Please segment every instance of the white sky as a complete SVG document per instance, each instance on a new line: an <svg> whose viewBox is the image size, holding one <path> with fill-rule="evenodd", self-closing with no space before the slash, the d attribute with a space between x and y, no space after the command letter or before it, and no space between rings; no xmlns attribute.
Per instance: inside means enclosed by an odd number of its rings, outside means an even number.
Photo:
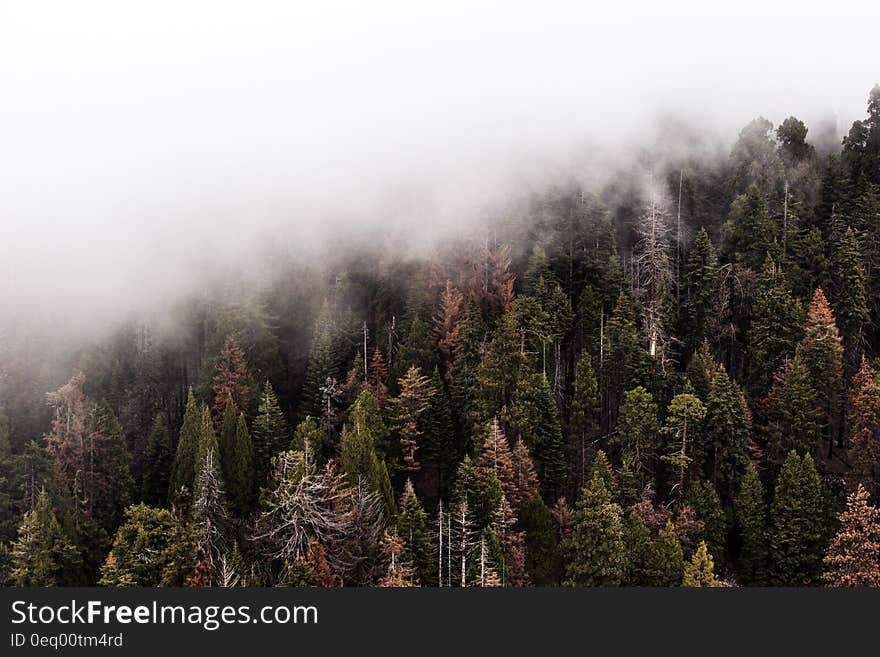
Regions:
<svg viewBox="0 0 880 657"><path fill-rule="evenodd" d="M199 267L245 259L266 237L301 244L326 231L328 217L363 225L388 219L417 226L466 223L480 204L502 198L517 182L538 181L586 158L584 143L612 146L647 138L659 113L672 113L729 138L759 113L776 123L793 113L808 122L836 114L841 129L864 114L868 90L880 79L877 3L825 2L826 16L806 2L736 2L736 9L711 9L708 2L373 2L0 0L0 302L66 306L90 313L111 303L127 306L168 293Z"/></svg>

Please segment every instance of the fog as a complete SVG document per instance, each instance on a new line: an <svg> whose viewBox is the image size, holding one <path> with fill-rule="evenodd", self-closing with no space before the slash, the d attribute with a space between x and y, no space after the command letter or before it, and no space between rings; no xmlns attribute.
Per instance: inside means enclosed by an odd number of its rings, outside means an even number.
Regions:
<svg viewBox="0 0 880 657"><path fill-rule="evenodd" d="M565 177L593 181L620 167L641 144L672 150L683 145L665 142L657 126L670 117L729 145L743 125L760 114L777 124L793 113L815 131L830 120L835 139L864 114L867 94L880 75L876 30L880 10L858 17L858 3L835 2L833 20L798 2L739 2L735 11L707 9L705 2L635 2L609 11L584 2L292 2L156 1L151 2L0 0L0 303L7 314L54 311L68 322L106 320L137 308L166 302L225 267L260 270L267 247L306 258L354 231L361 235L390 227L422 245L445 231L462 231L510 197Z"/></svg>

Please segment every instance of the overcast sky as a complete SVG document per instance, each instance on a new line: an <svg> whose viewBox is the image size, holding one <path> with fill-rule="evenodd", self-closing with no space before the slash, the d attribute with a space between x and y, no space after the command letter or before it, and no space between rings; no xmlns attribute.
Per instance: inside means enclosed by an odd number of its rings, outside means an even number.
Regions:
<svg viewBox="0 0 880 657"><path fill-rule="evenodd" d="M708 2L402 2L190 1L0 0L0 299L8 309L23 302L80 309L81 314L114 305L127 308L172 293L181 278L211 264L247 261L266 239L303 245L323 234L330 219L363 225L386 219L413 225L460 225L519 185L548 179L589 158L584 149L630 144L649 136L657 116L671 113L730 139L750 119L760 114L777 123L792 113L809 123L835 116L841 131L864 114L868 90L880 79L879 10L864 2L824 2L825 16L806 2L735 2L737 14L707 8Z"/></svg>

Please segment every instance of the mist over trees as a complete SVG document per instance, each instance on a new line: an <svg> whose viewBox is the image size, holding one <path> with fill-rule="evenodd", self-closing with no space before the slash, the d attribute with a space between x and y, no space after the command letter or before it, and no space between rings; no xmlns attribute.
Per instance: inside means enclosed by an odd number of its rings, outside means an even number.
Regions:
<svg viewBox="0 0 880 657"><path fill-rule="evenodd" d="M812 144L808 126L792 115L777 126L759 117L744 127L725 158L706 158L681 149L647 151L638 166L590 189L565 178L474 221L472 231L417 248L383 231L340 241L318 261L271 255L258 285L233 274L202 282L200 290L157 311L134 314L83 339L15 316L4 322L0 355L0 580L5 585L220 586L865 586L880 581L880 85L870 90L866 118L856 121L836 149Z"/></svg>

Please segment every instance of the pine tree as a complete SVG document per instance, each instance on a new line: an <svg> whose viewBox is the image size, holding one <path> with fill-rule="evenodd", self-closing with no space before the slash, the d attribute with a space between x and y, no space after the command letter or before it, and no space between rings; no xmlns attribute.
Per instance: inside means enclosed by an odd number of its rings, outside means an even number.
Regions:
<svg viewBox="0 0 880 657"><path fill-rule="evenodd" d="M714 486L708 481L695 481L691 487L687 496L688 505L693 511L697 519L703 523L705 540L715 562L720 562L724 558L727 539L727 519Z"/></svg>
<svg viewBox="0 0 880 657"><path fill-rule="evenodd" d="M18 531L18 537L12 547L11 560L11 578L16 586L45 587L77 584L76 577L80 559L79 551L66 536L52 508L51 502L44 487L39 494L33 509L25 513Z"/></svg>
<svg viewBox="0 0 880 657"><path fill-rule="evenodd" d="M769 460L779 466L790 451L795 450L800 454L813 453L820 443L823 433L821 406L808 369L798 353L792 358L787 360L780 371L775 374L773 386L763 404L763 412L765 419L764 433L767 439Z"/></svg>
<svg viewBox="0 0 880 657"><path fill-rule="evenodd" d="M482 440L476 460L478 471L485 476L491 472L498 479L504 493L509 498L518 494L515 488L515 476L513 464L513 456L507 439L496 417L485 429L486 437Z"/></svg>
<svg viewBox="0 0 880 657"><path fill-rule="evenodd" d="M376 493L383 502L386 518L393 518L396 511L386 462L377 455L375 435L384 431L384 426L378 413L378 408L375 404L375 399L369 391L363 391L352 410L352 427L343 431L340 447L340 465L342 473L346 476L351 485L355 485L362 478L366 483L368 490Z"/></svg>
<svg viewBox="0 0 880 657"><path fill-rule="evenodd" d="M594 477L583 490L574 515L571 537L564 541L563 548L566 555L566 586L618 586L622 584L625 570L623 531L620 507L613 500L601 477Z"/></svg>
<svg viewBox="0 0 880 657"><path fill-rule="evenodd" d="M343 361L340 356L337 341L336 320L329 302L325 299L318 313L315 323L303 389L303 415L309 415L316 418L323 417L325 408L324 399L324 390L328 379L338 380Z"/></svg>
<svg viewBox="0 0 880 657"><path fill-rule="evenodd" d="M521 525L525 534L525 545L526 569L532 582L537 586L554 586L559 583L562 567L553 521L549 511L537 490L531 496L522 513Z"/></svg>
<svg viewBox="0 0 880 657"><path fill-rule="evenodd" d="M793 450L784 461L779 476L771 508L770 555L770 577L773 585L792 586L804 586L816 583L821 573L822 561L827 542L828 517L827 502L811 456L807 454L802 458Z"/></svg>
<svg viewBox="0 0 880 657"><path fill-rule="evenodd" d="M374 351L369 363L367 371L367 386L376 398L380 406L384 405L388 396L388 369L385 360L381 351L377 346Z"/></svg>
<svg viewBox="0 0 880 657"><path fill-rule="evenodd" d="M146 503L162 507L167 500L170 476L174 463L175 454L171 442L171 438L162 414L156 415L147 438L143 469L142 490L143 499Z"/></svg>
<svg viewBox="0 0 880 657"><path fill-rule="evenodd" d="M125 511L126 522L119 527L114 537L111 551L101 569L101 586L180 586L191 569L194 549L193 538L190 532L182 527L170 510L150 507L144 504L129 506Z"/></svg>
<svg viewBox="0 0 880 657"><path fill-rule="evenodd" d="M254 495L254 480L253 447L244 414L239 414L234 439L232 446L232 458L225 459L224 463L228 463L227 468L224 472L224 481L228 495L235 508L241 511L246 511L252 506ZM221 445L221 453L224 448Z"/></svg>
<svg viewBox="0 0 880 657"><path fill-rule="evenodd" d="M477 369L475 380L476 385L475 390L474 407L471 413L471 421L477 424L487 422L511 404L525 361L521 345L522 338L516 317L513 312L507 312L501 317Z"/></svg>
<svg viewBox="0 0 880 657"><path fill-rule="evenodd" d="M577 358L571 401L571 412L569 428L573 450L577 455L578 471L578 483L582 488L586 481L586 473L587 463L589 459L588 448L593 438L599 433L600 413L600 403L598 385L592 367L590 353L584 349Z"/></svg>
<svg viewBox="0 0 880 657"><path fill-rule="evenodd" d="M254 450L254 467L256 480L262 484L269 473L271 457L288 447L289 441L288 426L271 383L267 379L260 396L258 410L252 426L252 438ZM321 451L315 447L315 453Z"/></svg>
<svg viewBox="0 0 880 657"><path fill-rule="evenodd" d="M652 543L650 533L638 513L632 510L627 515L624 526L624 544L626 548L626 562L624 580L624 584L628 586L651 586L650 576L651 572Z"/></svg>
<svg viewBox="0 0 880 657"><path fill-rule="evenodd" d="M691 393L693 389L688 382L684 392L673 397L668 408L666 421L662 430L667 439L667 454L663 458L670 463L674 472L673 488L678 499L682 500L689 482L689 475L697 474L691 463L704 463L705 454L700 454L699 458L694 459L695 445L702 450L699 438L701 424L706 414L706 408L697 396Z"/></svg>
<svg viewBox="0 0 880 657"><path fill-rule="evenodd" d="M652 395L643 387L640 386L626 392L620 410L615 441L620 445L623 459L633 472L638 481L645 483L652 478L657 448L659 427L658 418L658 409Z"/></svg>
<svg viewBox="0 0 880 657"><path fill-rule="evenodd" d="M250 380L245 355L234 335L230 334L226 338L217 365L212 385L212 389L214 393L213 414L215 431L219 432L222 428L227 401L231 400L236 414L249 412L250 394Z"/></svg>
<svg viewBox="0 0 880 657"><path fill-rule="evenodd" d="M296 426L291 444L291 448L296 451L301 451L311 460L317 463L321 461L321 456L323 449L323 434L315 421L307 415L306 418Z"/></svg>
<svg viewBox="0 0 880 657"><path fill-rule="evenodd" d="M853 378L849 398L848 428L849 444L849 455L856 475L867 482L872 478L873 471L880 457L880 387L875 374L868 366L863 356L860 369Z"/></svg>
<svg viewBox="0 0 880 657"><path fill-rule="evenodd" d="M797 353L802 359L806 367L811 384L816 393L817 401L821 414L821 420L830 444L833 442L837 428L843 372L843 345L831 308L821 288L817 288L807 314L803 337L797 349Z"/></svg>
<svg viewBox="0 0 880 657"><path fill-rule="evenodd" d="M601 364L602 370L603 415L611 426L616 422L617 413L625 390L629 390L639 385L644 377L647 354L640 345L633 303L627 292L622 291L605 328L605 343L603 350L605 357Z"/></svg>
<svg viewBox="0 0 880 657"><path fill-rule="evenodd" d="M194 480L192 484L193 498L194 501L198 500L202 493L199 487L202 479L201 473L205 467L205 463L210 454L216 468L218 464L219 444L217 436L214 432L214 426L209 409L205 407L202 413L201 429L199 435L199 441L196 455ZM222 470L218 466L216 469L217 478L222 480Z"/></svg>
<svg viewBox="0 0 880 657"><path fill-rule="evenodd" d="M438 477L438 496L447 494L460 454L456 441L450 400L444 388L439 369L435 368L430 387L430 402L421 419L423 430L421 454L423 462L433 465L437 469Z"/></svg>
<svg viewBox="0 0 880 657"><path fill-rule="evenodd" d="M427 526L427 515L417 497L414 491L411 481L407 479L401 501L400 511L397 517L397 535L402 542L401 558L413 566L416 579L422 586L432 586L437 584L437 573L435 569L434 557Z"/></svg>
<svg viewBox="0 0 880 657"><path fill-rule="evenodd" d="M672 587L681 585L684 571L684 558L682 549L675 534L675 527L671 520L667 520L666 524L659 532L657 538L653 541L648 558L647 569L647 583L651 586Z"/></svg>
<svg viewBox="0 0 880 657"><path fill-rule="evenodd" d="M685 567L682 585L686 587L718 587L719 583L714 573L714 564L712 556L707 548L705 541L701 541L690 562Z"/></svg>
<svg viewBox="0 0 880 657"><path fill-rule="evenodd" d="M566 450L553 393L546 378L542 374L537 373L523 376L516 384L512 401L506 414L502 416L511 436L524 441L531 449L534 457L542 492L549 499L553 499L562 492L568 471Z"/></svg>
<svg viewBox="0 0 880 657"><path fill-rule="evenodd" d="M706 471L710 479L714 484L722 500L729 501L733 495L735 483L746 469L749 460L750 434L750 415L743 394L735 382L731 381L725 370L721 369L714 375L712 388L709 393L706 405L706 414L702 434L706 447Z"/></svg>
<svg viewBox="0 0 880 657"><path fill-rule="evenodd" d="M719 287L719 275L717 254L705 227L701 227L694 238L689 251L685 267L684 294L681 310L686 354L698 348L707 336L710 321Z"/></svg>
<svg viewBox="0 0 880 657"><path fill-rule="evenodd" d="M202 429L202 416L195 399L192 389L190 387L182 424L180 431L168 495L171 499L175 498L183 486L191 491L196 474L196 460Z"/></svg>
<svg viewBox="0 0 880 657"><path fill-rule="evenodd" d="M869 318L869 314L866 299L866 281L861 249L858 238L850 226L846 231L834 254L833 261L833 286L832 303L843 340L845 357L848 372L852 372L858 365L862 354L864 330Z"/></svg>
<svg viewBox="0 0 880 657"><path fill-rule="evenodd" d="M453 365L457 343L461 329L460 317L462 304L464 300L463 294L453 285L452 281L447 280L440 298L440 305L437 313L434 317L434 333L443 369L443 378L447 383L451 383L454 377L453 370Z"/></svg>
<svg viewBox="0 0 880 657"><path fill-rule="evenodd" d="M406 471L416 471L420 469L421 465L416 456L420 446L420 440L424 433L422 417L429 407L431 399L435 392L431 386L428 378L422 375L418 367L410 367L405 376L398 381L400 392L392 401L396 431L399 435L401 459L400 469Z"/></svg>
<svg viewBox="0 0 880 657"><path fill-rule="evenodd" d="M847 509L839 515L840 527L823 560L826 570L823 578L829 586L880 587L880 510L869 503L869 495L863 486L859 485L856 491L847 497Z"/></svg>
<svg viewBox="0 0 880 657"><path fill-rule="evenodd" d="M767 512L763 486L754 465L750 464L741 482L740 491L734 502L734 506L739 530L741 547L737 567L740 581L746 585L762 585L767 581L768 543Z"/></svg>
<svg viewBox="0 0 880 657"><path fill-rule="evenodd" d="M804 315L800 301L792 295L783 269L768 252L758 280L758 286L752 314L752 323L749 335L749 353L750 359L749 378L751 389L755 395L763 395L769 389L772 375L783 363L786 358L792 355L800 338L804 321Z"/></svg>

